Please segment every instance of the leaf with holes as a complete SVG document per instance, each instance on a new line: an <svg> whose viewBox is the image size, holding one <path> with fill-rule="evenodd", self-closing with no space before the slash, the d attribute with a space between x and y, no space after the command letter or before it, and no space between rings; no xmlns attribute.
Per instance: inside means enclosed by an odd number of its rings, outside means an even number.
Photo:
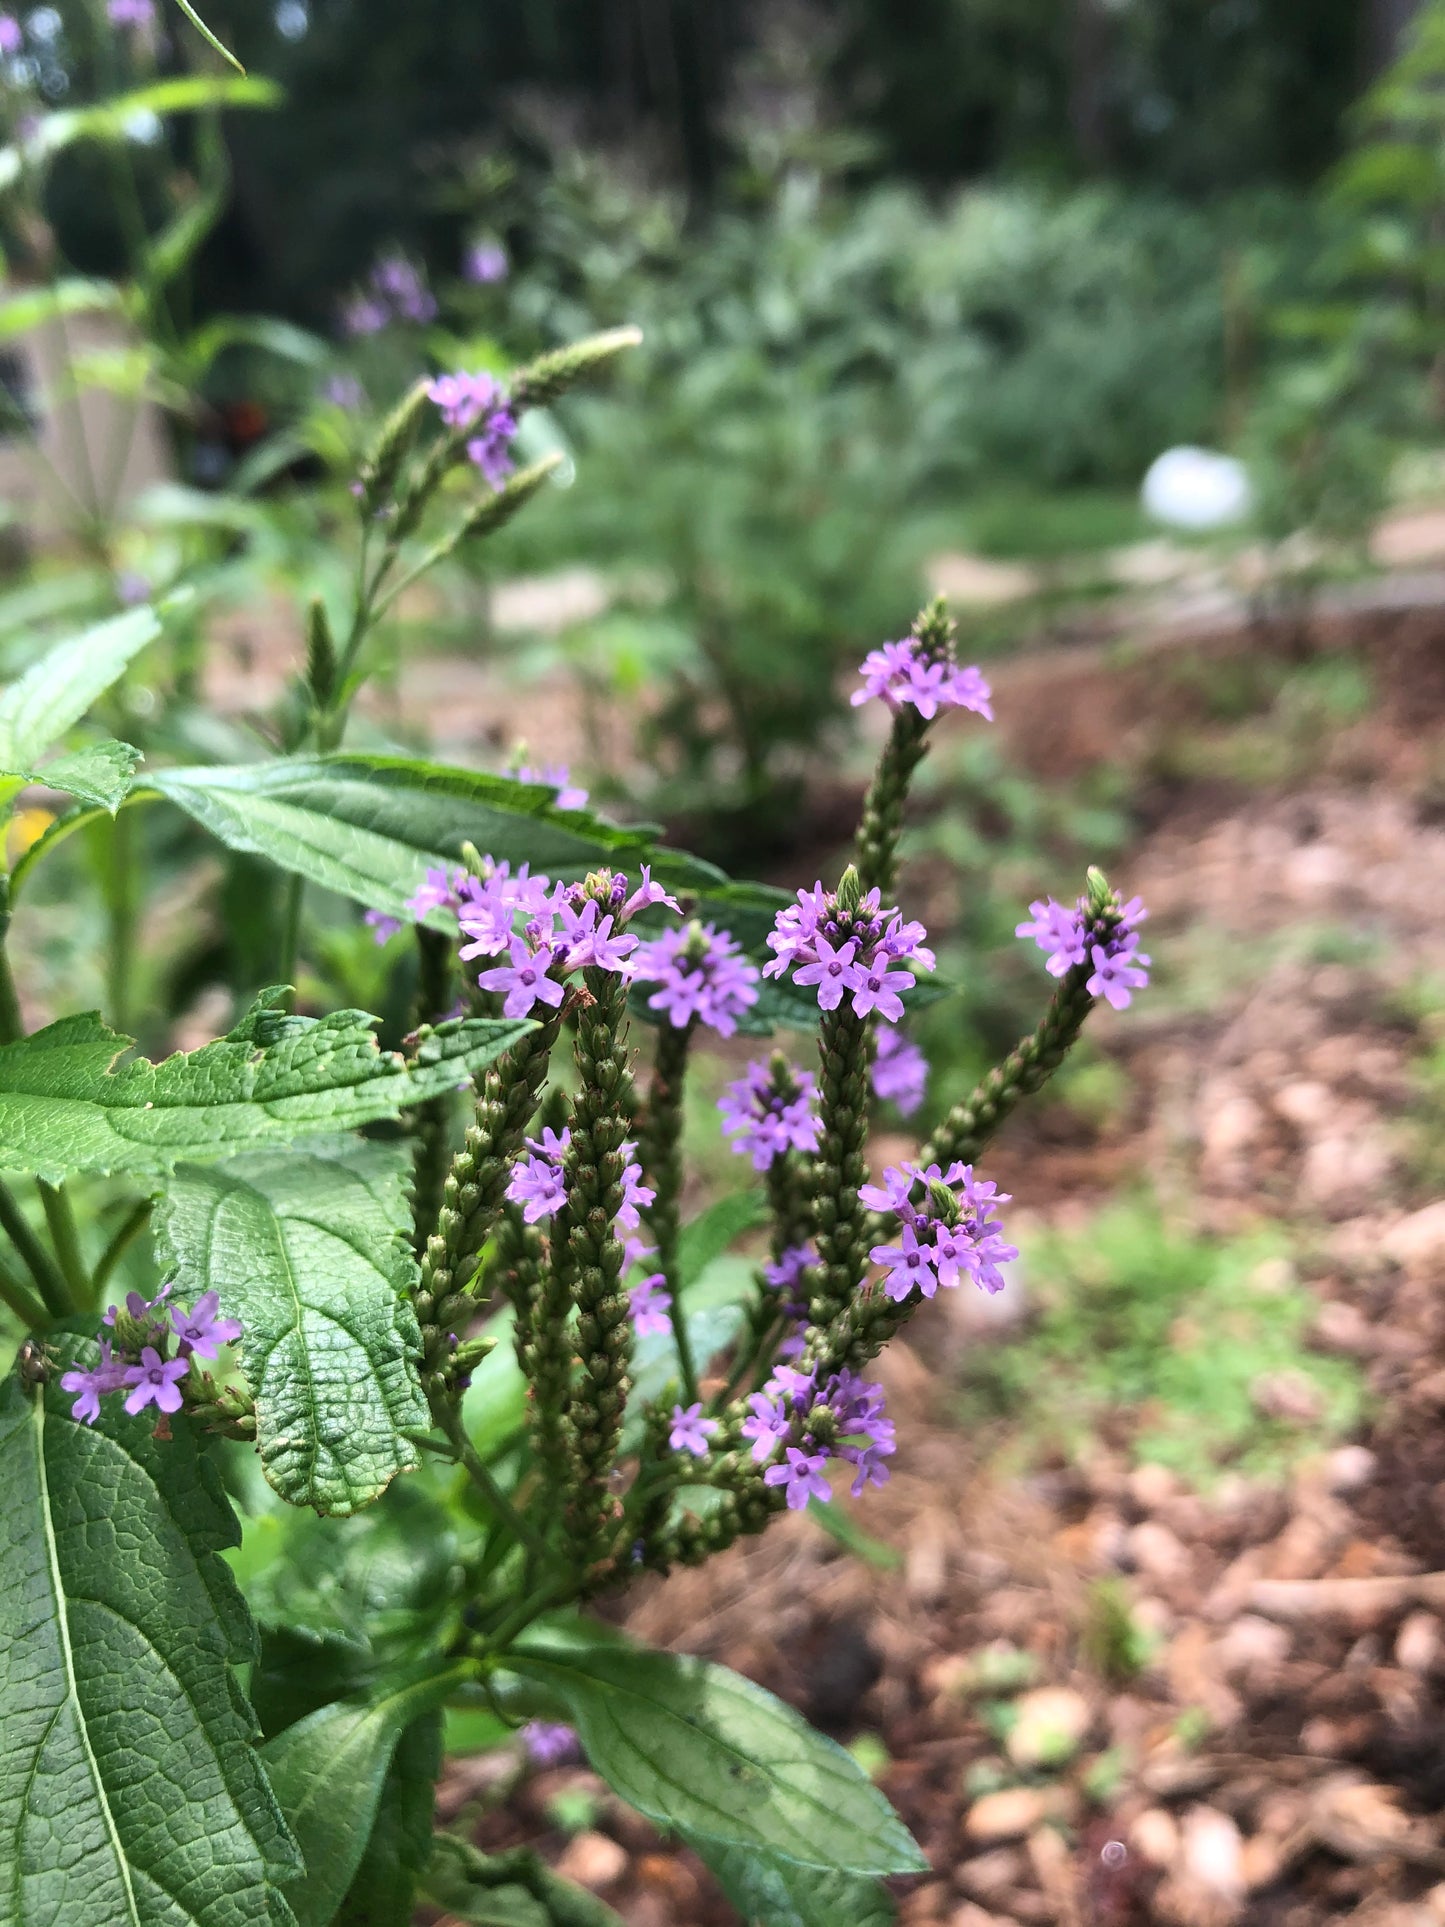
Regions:
<svg viewBox="0 0 1445 1927"><path fill-rule="evenodd" d="M171 1177L158 1230L160 1252L173 1268L177 1294L184 1302L215 1289L227 1312L242 1321L241 1362L256 1400L257 1446L269 1483L289 1502L325 1513L349 1514L373 1502L398 1473L416 1467L419 1451L407 1433L426 1430L429 1414L415 1369L420 1337L409 1294L417 1276L405 1190L409 1147L345 1139L276 1153L260 1153L206 1166L181 1165Z"/></svg>
<svg viewBox="0 0 1445 1927"><path fill-rule="evenodd" d="M0 1045L0 1163L53 1178L74 1171L160 1173L178 1162L210 1159L239 1150L279 1144L388 1117L456 1088L535 1027L528 1021L459 1020L426 1033L413 1058L379 1052L373 1032L376 1020L359 1011L341 1011L319 1020L288 1015L281 1006L287 992L270 989L227 1036L186 1055L179 1053L156 1064L140 1059L114 1067L132 1040L113 1032L95 1012L69 1016L17 1042Z"/></svg>
<svg viewBox="0 0 1445 1927"><path fill-rule="evenodd" d="M110 1399L94 1429L73 1421L58 1376L68 1362L92 1366L99 1356L92 1340L59 1333L54 1340L56 1370L42 1389L13 1376L0 1387L0 1922L15 1927L286 1927L291 1915L275 1886L299 1872L299 1863L253 1746L254 1723L233 1675L255 1652L250 1616L219 1553L241 1537L215 1470L180 1418L166 1442L155 1438L154 1413L131 1419Z"/></svg>

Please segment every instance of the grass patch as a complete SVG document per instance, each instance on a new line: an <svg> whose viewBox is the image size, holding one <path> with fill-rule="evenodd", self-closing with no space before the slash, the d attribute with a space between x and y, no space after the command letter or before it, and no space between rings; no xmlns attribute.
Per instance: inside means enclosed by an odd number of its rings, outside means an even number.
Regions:
<svg viewBox="0 0 1445 1927"><path fill-rule="evenodd" d="M1016 1429L1019 1452L1030 1458L1044 1448L1073 1453L1107 1423L1127 1414L1133 1458L1163 1464L1202 1488L1226 1468L1273 1476L1352 1426L1362 1409L1363 1383L1353 1362L1315 1355L1304 1342L1316 1302L1278 1261L1286 1254L1282 1238L1268 1233L1217 1242L1170 1227L1152 1200L1140 1198L1111 1205L1080 1232L1042 1236L1025 1250L1026 1275L1038 1309L1030 1330L1018 1338L974 1355L964 1389L965 1419L1007 1418ZM1301 1381L1317 1411L1309 1418L1270 1417L1259 1396L1262 1383L1284 1372Z"/></svg>

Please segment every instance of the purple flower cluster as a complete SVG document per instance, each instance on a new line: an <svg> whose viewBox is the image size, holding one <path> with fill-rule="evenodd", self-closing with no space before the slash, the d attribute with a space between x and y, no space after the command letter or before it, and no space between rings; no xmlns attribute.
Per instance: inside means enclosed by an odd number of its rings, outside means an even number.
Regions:
<svg viewBox="0 0 1445 1927"><path fill-rule="evenodd" d="M749 1065L743 1077L729 1084L718 1102L725 1134L733 1138L733 1152L750 1155L755 1171L766 1171L776 1159L792 1149L811 1154L818 1149L822 1128L816 1112L817 1092L815 1078L806 1071L787 1065L781 1082L772 1067L757 1061Z"/></svg>
<svg viewBox="0 0 1445 1927"><path fill-rule="evenodd" d="M165 1415L179 1411L184 1403L179 1383L186 1377L192 1356L214 1361L221 1346L241 1337L240 1322L219 1317L219 1295L214 1289L203 1294L191 1311L179 1306L162 1309L171 1287L166 1286L149 1302L133 1291L127 1296L125 1310L135 1325L145 1326L149 1342L139 1345L137 1357L115 1354L113 1338L100 1339L100 1365L87 1370L74 1367L60 1379L62 1390L75 1395L71 1416L93 1425L100 1415L100 1398L110 1393L128 1389L123 1409L133 1416L151 1402ZM177 1342L177 1356L168 1360L161 1350L173 1335ZM111 1305L102 1321L114 1328L119 1308Z"/></svg>
<svg viewBox="0 0 1445 1927"><path fill-rule="evenodd" d="M531 1155L516 1160L505 1192L509 1200L523 1205L523 1220L530 1225L552 1217L565 1201L565 1159L572 1140L569 1128L557 1133L545 1127L541 1139L525 1139ZM654 1203L655 1191L642 1183L642 1168L635 1158L636 1143L628 1140L620 1148L625 1161L622 1177L622 1200L615 1220L622 1229L635 1232L640 1226L640 1210ZM629 1242L628 1262L648 1249Z"/></svg>
<svg viewBox="0 0 1445 1927"><path fill-rule="evenodd" d="M463 432L474 431L467 442L467 455L493 489L499 488L514 467L510 448L518 430L505 389L490 374L462 372L440 376L428 385L427 393L449 428Z"/></svg>
<svg viewBox="0 0 1445 1927"><path fill-rule="evenodd" d="M897 1303L915 1292L930 1299L939 1288L953 1289L966 1274L990 1294L1002 1289L1005 1281L1000 1266L1018 1256L1017 1248L1008 1244L993 1213L1010 1199L991 1182L975 1179L972 1167L957 1162L944 1172L935 1164L922 1169L908 1163L885 1170L883 1186L862 1185L858 1196L873 1209L897 1216L902 1221L899 1243L872 1247L869 1259L886 1269L884 1293ZM911 1193L920 1182L926 1189L923 1203L915 1206Z"/></svg>
<svg viewBox="0 0 1445 1927"><path fill-rule="evenodd" d="M525 1017L538 1002L557 1009L563 1000L565 977L587 966L632 975L629 958L640 942L621 927L641 909L660 902L676 910L678 903L651 879L649 866L642 866L639 887L630 890L626 877L600 871L579 884L554 884L545 876L532 876L524 863L514 876L508 863L485 859L483 876L429 869L423 884L406 904L418 921L438 909L453 910L465 940L459 954L463 960L506 956L507 961L479 973L478 987L503 995L505 1016Z"/></svg>
<svg viewBox="0 0 1445 1927"><path fill-rule="evenodd" d="M865 685L851 696L854 707L874 698L882 698L896 714L906 704L912 705L924 719L932 719L943 708L966 708L992 721L991 689L977 667L960 667L944 659L931 659L916 636L889 642L870 652L859 669Z"/></svg>
<svg viewBox="0 0 1445 1927"><path fill-rule="evenodd" d="M871 1070L871 1082L874 1095L881 1101L891 1101L903 1117L911 1116L923 1102L928 1074L928 1063L919 1047L900 1031L891 1027L882 1027L878 1033L876 1053Z"/></svg>
<svg viewBox="0 0 1445 1927"><path fill-rule="evenodd" d="M342 326L353 337L378 334L395 320L421 326L435 319L438 311L436 302L417 266L398 252L380 258L370 272L363 290L349 300L342 310Z"/></svg>
<svg viewBox="0 0 1445 1927"><path fill-rule="evenodd" d="M503 247L495 241L479 241L470 246L464 259L463 272L467 280L478 285L489 285L505 280L509 271L508 257Z"/></svg>
<svg viewBox="0 0 1445 1927"><path fill-rule="evenodd" d="M923 941L927 933L918 922L905 922L897 909L882 909L877 887L865 894L852 913L840 907L837 896L816 883L811 891L798 891L796 903L780 912L766 943L777 954L763 969L764 976L780 976L790 971L796 985L814 987L822 1011L836 1010L846 995L856 1016L865 1017L874 1013L893 1024L904 1016L899 993L914 986L917 977L904 964L932 972L937 961Z"/></svg>
<svg viewBox="0 0 1445 1927"><path fill-rule="evenodd" d="M1150 956L1139 951L1139 926L1149 913L1138 896L1126 903L1116 904L1115 919L1106 928L1083 896L1071 909L1050 898L1030 903L1031 921L1016 925L1016 936L1033 939L1046 955L1049 973L1062 978L1070 969L1088 964L1091 972L1084 987L1091 996L1105 998L1116 1011L1130 1006L1133 991L1148 987Z"/></svg>
<svg viewBox="0 0 1445 1927"><path fill-rule="evenodd" d="M155 15L154 0L107 0L107 15L111 24L120 27L144 28L150 25Z"/></svg>
<svg viewBox="0 0 1445 1927"><path fill-rule="evenodd" d="M725 1036L735 1033L739 1017L758 1000L758 969L743 956L740 944L728 933L694 922L682 931L668 931L639 949L629 972L636 981L657 983L660 987L648 999L649 1007L665 1014L672 1026L684 1029L694 1018Z"/></svg>
<svg viewBox="0 0 1445 1927"><path fill-rule="evenodd" d="M0 14L0 55L7 58L15 56L22 50L24 42L23 31L17 19L8 14Z"/></svg>
<svg viewBox="0 0 1445 1927"><path fill-rule="evenodd" d="M752 1440L752 1457L759 1463L775 1457L781 1445L784 1454L764 1474L767 1485L784 1487L788 1508L803 1509L813 1497L825 1502L832 1496L824 1470L831 1457L854 1465L853 1495L858 1497L869 1484L885 1484L890 1473L883 1461L896 1450L894 1425L885 1414L881 1387L845 1369L818 1383L817 1374L779 1365L761 1392L749 1397L750 1416L742 1422L742 1435Z"/></svg>

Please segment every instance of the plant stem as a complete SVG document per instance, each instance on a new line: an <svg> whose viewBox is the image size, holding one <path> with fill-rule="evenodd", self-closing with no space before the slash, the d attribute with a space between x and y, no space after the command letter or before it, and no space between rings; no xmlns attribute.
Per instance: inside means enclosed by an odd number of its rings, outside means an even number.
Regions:
<svg viewBox="0 0 1445 1927"><path fill-rule="evenodd" d="M6 1184L0 1179L0 1226L8 1235L33 1278L52 1318L64 1318L75 1310L66 1281L57 1264L31 1227L14 1195Z"/></svg>
<svg viewBox="0 0 1445 1927"><path fill-rule="evenodd" d="M44 1305L0 1258L0 1299L32 1330L42 1329L52 1321Z"/></svg>
<svg viewBox="0 0 1445 1927"><path fill-rule="evenodd" d="M518 1633L550 1607L561 1602L562 1596L568 1590L563 1581L555 1578L525 1597L486 1639L483 1652L476 1657L490 1657L505 1650Z"/></svg>
<svg viewBox="0 0 1445 1927"><path fill-rule="evenodd" d="M536 1558L546 1559L546 1547L536 1531L517 1509L473 1446L465 1428L458 1403L442 1394L431 1400L433 1416L455 1450L458 1462L520 1543Z"/></svg>
<svg viewBox="0 0 1445 1927"><path fill-rule="evenodd" d="M91 1282L94 1302L98 1302L100 1294L125 1253L146 1228L153 1208L153 1199L144 1197L135 1204L113 1236L94 1269Z"/></svg>
<svg viewBox="0 0 1445 1927"><path fill-rule="evenodd" d="M53 1184L42 1178L37 1178L38 1190L60 1266L76 1305L85 1308L92 1302L93 1282L84 1258L73 1206L64 1182Z"/></svg>
<svg viewBox="0 0 1445 1927"><path fill-rule="evenodd" d="M135 880L135 823L125 812L118 812L109 827L109 852L102 884L110 922L107 964L107 993L110 1020L116 1029L128 1035L132 1019L131 1004L136 925Z"/></svg>

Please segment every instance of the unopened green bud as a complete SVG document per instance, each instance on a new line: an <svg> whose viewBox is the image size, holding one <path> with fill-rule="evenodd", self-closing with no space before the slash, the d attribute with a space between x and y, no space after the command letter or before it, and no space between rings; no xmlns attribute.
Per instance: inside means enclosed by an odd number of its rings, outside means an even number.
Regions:
<svg viewBox="0 0 1445 1927"><path fill-rule="evenodd" d="M465 839L461 844L459 853L462 865L470 875L483 879L487 876L487 861L479 851L474 843Z"/></svg>
<svg viewBox="0 0 1445 1927"><path fill-rule="evenodd" d="M509 385L510 398L515 411L548 404L581 380L642 341L642 331L634 326L628 326L595 335L543 356L515 373Z"/></svg>
<svg viewBox="0 0 1445 1927"><path fill-rule="evenodd" d="M114 1320L114 1343L117 1351L136 1356L146 1346L154 1343L155 1321L135 1318L128 1310L119 1309Z"/></svg>
<svg viewBox="0 0 1445 1927"><path fill-rule="evenodd" d="M854 915L858 910L862 894L859 873L855 865L849 864L842 875L836 891L836 901L839 912L847 916Z"/></svg>
<svg viewBox="0 0 1445 1927"><path fill-rule="evenodd" d="M927 1192L932 1215L952 1229L959 1223L961 1214L957 1198L949 1186L938 1179L928 1181Z"/></svg>
<svg viewBox="0 0 1445 1927"><path fill-rule="evenodd" d="M452 1368L458 1375L470 1372L495 1350L498 1340L492 1336L470 1340L459 1344L451 1359Z"/></svg>
<svg viewBox="0 0 1445 1927"><path fill-rule="evenodd" d="M361 470L363 508L373 511L387 502L393 490L403 463L414 441L421 417L428 400L428 381L420 380L408 392L384 422Z"/></svg>
<svg viewBox="0 0 1445 1927"><path fill-rule="evenodd" d="M329 707L335 693L337 665L337 656L326 608L321 598L317 597L310 602L307 629L307 685L314 704L321 709Z"/></svg>
<svg viewBox="0 0 1445 1927"><path fill-rule="evenodd" d="M935 662L951 658L956 634L956 625L949 614L946 599L941 595L936 597L920 611L913 624L912 633L918 639L927 660Z"/></svg>
<svg viewBox="0 0 1445 1927"><path fill-rule="evenodd" d="M491 533L505 524L538 492L564 460L561 452L553 452L511 476L500 490L483 499L469 514L457 534L456 542Z"/></svg>
<svg viewBox="0 0 1445 1927"><path fill-rule="evenodd" d="M1096 916L1101 914L1113 904L1113 893L1103 872L1096 866L1090 866L1086 874L1086 892L1089 910Z"/></svg>

